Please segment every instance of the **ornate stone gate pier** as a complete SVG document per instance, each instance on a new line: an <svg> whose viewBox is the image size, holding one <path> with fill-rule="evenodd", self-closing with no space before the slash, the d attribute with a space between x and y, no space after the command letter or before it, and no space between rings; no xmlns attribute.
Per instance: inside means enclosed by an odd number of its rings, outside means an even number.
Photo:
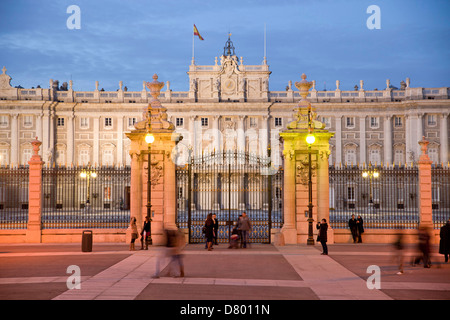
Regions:
<svg viewBox="0 0 450 320"><path fill-rule="evenodd" d="M163 243L164 228L176 228L175 222L176 210L175 165L172 158L175 152L175 148L180 136L174 132L174 125L167 120L166 110L157 99L164 84L157 81L158 77L155 73L153 82L146 83L153 98L143 114L143 120L135 124L135 129L126 135L131 140L130 155L132 159L131 166L131 205L130 212L131 218L136 217L138 229L142 228L144 219L147 215L148 204L147 200L150 193L150 205L151 232L153 244L158 245ZM149 145L145 140L146 134L153 134L154 142ZM148 159L150 155L150 164L150 192L148 188ZM127 230L127 242L130 237L131 230Z"/></svg>

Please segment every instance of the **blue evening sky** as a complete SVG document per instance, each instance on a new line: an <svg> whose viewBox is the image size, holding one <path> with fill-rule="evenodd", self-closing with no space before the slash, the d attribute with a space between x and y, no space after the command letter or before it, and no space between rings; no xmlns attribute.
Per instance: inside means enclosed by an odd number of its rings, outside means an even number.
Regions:
<svg viewBox="0 0 450 320"><path fill-rule="evenodd" d="M195 40L195 59L197 65L213 65L215 57L221 55L229 31L239 57L244 57L244 64L256 65L262 63L264 52L264 24L267 31L267 59L272 73L270 77L270 91L284 90L289 80L299 81L301 73L306 73L309 80L316 80L316 89L335 90L335 80L340 80L342 90L350 90L363 79L365 89L385 89L386 79L399 88L401 80L410 77L412 87L438 87L449 86L450 56L450 1L382 0L326 0L322 1L284 0L205 0L201 1L161 0L157 1L119 0L59 1L1 0L0 5L0 68L6 66L8 74L13 78L12 85L28 88L39 85L48 88L50 78L64 82L73 79L75 91L94 91L96 79L100 82L99 88L115 91L120 80L132 91L142 91L142 80L151 81L152 74L157 73L160 81L170 81L172 91L185 91L189 88L187 71L192 57L192 36L194 22L205 41ZM66 11L69 5L78 5L81 10L81 30L70 30L65 23L70 15ZM369 30L365 24L370 15L366 11L370 5L378 5L381 10L381 29Z"/></svg>

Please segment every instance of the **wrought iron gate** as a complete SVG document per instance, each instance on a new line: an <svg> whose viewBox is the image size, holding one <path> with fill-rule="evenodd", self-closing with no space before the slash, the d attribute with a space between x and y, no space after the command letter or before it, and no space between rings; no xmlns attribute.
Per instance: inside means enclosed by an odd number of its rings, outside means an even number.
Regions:
<svg viewBox="0 0 450 320"><path fill-rule="evenodd" d="M249 235L249 241L255 243L270 243L270 233L272 228L281 228L283 221L282 206L283 170L271 167L270 157L265 158L235 151L226 152L214 153L197 158L192 157L184 167L177 167L176 173L177 189L177 227L188 229L190 243L200 243L205 241L202 231L208 213L216 214L219 221L218 241L222 243L228 242L233 227L236 223L240 214L245 211L252 224L252 229Z"/></svg>

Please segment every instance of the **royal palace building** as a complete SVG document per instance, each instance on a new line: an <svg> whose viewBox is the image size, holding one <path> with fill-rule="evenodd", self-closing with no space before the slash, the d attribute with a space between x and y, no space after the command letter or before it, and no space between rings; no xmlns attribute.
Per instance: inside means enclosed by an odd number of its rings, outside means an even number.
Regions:
<svg viewBox="0 0 450 320"><path fill-rule="evenodd" d="M129 165L131 160L129 154L130 142L125 133L134 129L134 124L141 121L151 98L144 81L142 91L128 91L120 80L117 91L104 91L96 81L93 91L74 91L72 81L60 85L59 81L50 79L49 88L17 88L10 86L11 79L4 66L0 78L0 164L12 166L26 165L32 154L31 141L36 137L42 142L41 155L47 164L63 165ZM272 159L282 164L279 134L293 119L295 105L301 98L290 80L281 91L272 91L269 86L271 73L265 57L260 65L246 65L243 58L236 56L232 42L229 38L222 53L211 65L196 65L193 58L188 70L189 91L173 91L168 80L159 98L162 104L166 108L169 120L183 136L182 144L197 156L216 151L236 150L266 156L270 146ZM413 87L408 77L397 89L386 79L386 87L373 90L366 90L363 80L351 91L341 90L339 79L334 90L318 91L314 82L308 98L315 108L318 117L334 135L331 139L329 163L354 165L371 163L375 165L414 164L420 155L419 141L424 137L429 141L428 154L435 165L446 164L449 160L449 139L450 87L433 88Z"/></svg>

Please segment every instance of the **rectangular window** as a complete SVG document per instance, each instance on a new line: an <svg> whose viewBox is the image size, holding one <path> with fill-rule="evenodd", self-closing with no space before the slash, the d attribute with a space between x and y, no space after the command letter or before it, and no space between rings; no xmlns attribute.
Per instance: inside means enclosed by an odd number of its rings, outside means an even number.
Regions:
<svg viewBox="0 0 450 320"><path fill-rule="evenodd" d="M203 118L202 116L201 121L201 126L204 127L208 127L208 118Z"/></svg>
<svg viewBox="0 0 450 320"><path fill-rule="evenodd" d="M8 150L4 149L3 149L1 150L0 151L0 165L5 165L9 164Z"/></svg>
<svg viewBox="0 0 450 320"><path fill-rule="evenodd" d="M437 115L428 115L427 118L428 126L435 126L437 125L436 116Z"/></svg>
<svg viewBox="0 0 450 320"><path fill-rule="evenodd" d="M394 118L394 126L397 127L402 127L403 124L402 117L396 116Z"/></svg>
<svg viewBox="0 0 450 320"><path fill-rule="evenodd" d="M57 126L59 127L63 127L65 122L64 123L64 118L62 118L58 117L57 120Z"/></svg>
<svg viewBox="0 0 450 320"><path fill-rule="evenodd" d="M87 129L85 128L89 128L89 118L80 118L80 128Z"/></svg>
<svg viewBox="0 0 450 320"><path fill-rule="evenodd" d="M346 117L346 127L349 128L354 128L355 126L355 118L353 117Z"/></svg>
<svg viewBox="0 0 450 320"><path fill-rule="evenodd" d="M176 126L179 127L183 127L184 123L184 118L176 118Z"/></svg>
<svg viewBox="0 0 450 320"><path fill-rule="evenodd" d="M23 165L28 165L28 161L30 161L32 154L32 149L24 149L23 152L22 157L23 155Z"/></svg>
<svg viewBox="0 0 450 320"><path fill-rule="evenodd" d="M29 127L33 125L33 117L31 116L24 116L24 119L23 124L25 127Z"/></svg>
<svg viewBox="0 0 450 320"><path fill-rule="evenodd" d="M351 186L347 188L347 200L350 201L355 201L355 187Z"/></svg>
<svg viewBox="0 0 450 320"><path fill-rule="evenodd" d="M373 128L378 128L379 126L379 118L377 117L370 117L370 127Z"/></svg>
<svg viewBox="0 0 450 320"><path fill-rule="evenodd" d="M7 127L9 124L9 117L7 116L0 116L0 127Z"/></svg>
<svg viewBox="0 0 450 320"><path fill-rule="evenodd" d="M136 122L137 122L137 118L133 117L129 118L128 119L128 127L133 127Z"/></svg>
<svg viewBox="0 0 450 320"><path fill-rule="evenodd" d="M257 119L255 117L251 117L249 118L250 120L250 127L257 127Z"/></svg>
<svg viewBox="0 0 450 320"><path fill-rule="evenodd" d="M331 124L331 118L329 117L322 117L322 121L325 125L325 128L330 128Z"/></svg>
<svg viewBox="0 0 450 320"><path fill-rule="evenodd" d="M282 118L278 117L275 117L274 122L275 120L275 127L281 127L283 125L282 122Z"/></svg>
<svg viewBox="0 0 450 320"><path fill-rule="evenodd" d="M112 127L112 118L108 117L103 120L105 120L104 122L104 126L107 127Z"/></svg>

